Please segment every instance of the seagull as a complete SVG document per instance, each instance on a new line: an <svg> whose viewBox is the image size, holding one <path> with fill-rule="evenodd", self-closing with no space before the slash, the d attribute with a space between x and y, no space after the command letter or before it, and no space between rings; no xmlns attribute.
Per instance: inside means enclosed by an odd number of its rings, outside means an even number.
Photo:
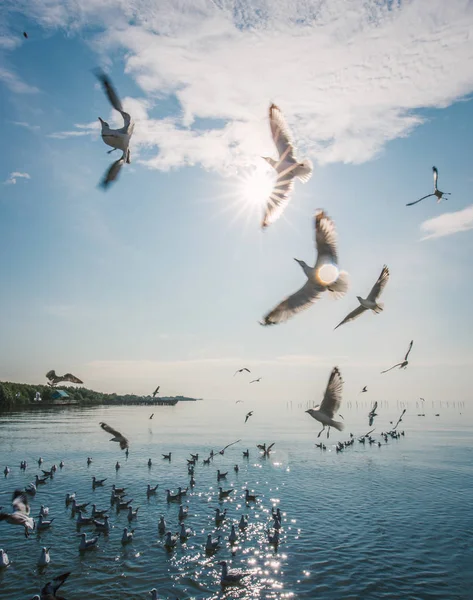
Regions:
<svg viewBox="0 0 473 600"><path fill-rule="evenodd" d="M327 290L336 298L342 297L348 291L348 278L347 273L339 270L335 226L333 222L323 210L318 210L315 215L315 239L317 250L317 259L314 267L309 267L303 260L295 259L303 270L307 278L305 285L295 293L284 300L265 316L261 325L271 325L283 322L299 312L308 308L317 301L322 293Z"/></svg>
<svg viewBox="0 0 473 600"><path fill-rule="evenodd" d="M153 393L152 396L154 397L158 394L160 387L160 386L159 384Z"/></svg>
<svg viewBox="0 0 473 600"><path fill-rule="evenodd" d="M328 426L327 439L329 436L330 427L334 427L340 431L345 427L343 423L332 419L338 413L341 403L342 397L343 381L338 367L334 367L331 373L319 411L316 405L315 409L310 409L305 412L323 424L323 429L318 433L318 438L324 430L326 425Z"/></svg>
<svg viewBox="0 0 473 600"><path fill-rule="evenodd" d="M132 134L133 134L134 124L129 114L124 111L120 100L108 76L100 70L96 70L95 74L101 83L104 90L111 104L122 116L125 124L122 128L114 130L110 128L109 124L99 117L101 124L101 132L102 138L105 143L114 149L108 152L110 153L117 149L122 151L122 156L110 166L106 174L101 183L101 185L105 190L110 183L114 181L118 176L122 166L126 163L130 164L131 162L129 145Z"/></svg>
<svg viewBox="0 0 473 600"><path fill-rule="evenodd" d="M46 373L46 378L49 380L48 383L51 387L55 386L58 383L64 381L79 384L83 384L82 380L70 373L67 373L61 376L57 375L54 370L51 370Z"/></svg>
<svg viewBox="0 0 473 600"><path fill-rule="evenodd" d="M178 539L177 535L172 535L171 532L167 532L165 537L164 546L169 550L173 549L176 545Z"/></svg>
<svg viewBox="0 0 473 600"><path fill-rule="evenodd" d="M59 589L64 583L67 579L71 572L67 572L63 574L56 577L51 581L47 583L41 590L41 596L35 595L32 600L65 600L60 596L55 595Z"/></svg>
<svg viewBox="0 0 473 600"><path fill-rule="evenodd" d="M37 528L38 532L40 530L49 529L55 519L54 518L49 520L44 519L43 515L40 514L38 518Z"/></svg>
<svg viewBox="0 0 473 600"><path fill-rule="evenodd" d="M158 525L158 531L162 536L166 531L166 523L163 515L161 515L160 518Z"/></svg>
<svg viewBox="0 0 473 600"><path fill-rule="evenodd" d="M259 378L253 380L249 382L251 384L256 382L260 382L262 378L263 377L259 377Z"/></svg>
<svg viewBox="0 0 473 600"><path fill-rule="evenodd" d="M393 428L392 430L395 431L399 424L402 420L402 418L406 412L406 408L405 410L404 408L396 424Z"/></svg>
<svg viewBox="0 0 473 600"><path fill-rule="evenodd" d="M434 185L434 192L419 199L413 202L406 204L406 206L411 206L416 204L424 199L435 195L439 204L443 197L447 195L451 195L451 193L442 192L438 189L437 185L438 177L438 170L434 165L432 168L433 173Z"/></svg>
<svg viewBox="0 0 473 600"><path fill-rule="evenodd" d="M151 421L153 419L154 415L154 413L152 413L149 418Z"/></svg>
<svg viewBox="0 0 473 600"><path fill-rule="evenodd" d="M271 104L269 110L269 118L272 137L277 149L279 157L277 161L269 157L263 157L277 172L276 182L267 203L263 220L261 225L263 229L275 222L282 214L289 202L294 186L294 180L297 176L304 184L310 179L313 169L311 161L307 159L300 163L294 155L295 149L290 132L281 110L275 104Z"/></svg>
<svg viewBox="0 0 473 600"><path fill-rule="evenodd" d="M108 511L109 513L109 510L107 509L101 510L96 508L96 504L93 504L92 507L92 517L96 518L97 517L103 518Z"/></svg>
<svg viewBox="0 0 473 600"><path fill-rule="evenodd" d="M129 532L127 527L125 527L122 534L121 543L124 545L129 543L133 540L133 536L134 530L130 530Z"/></svg>
<svg viewBox="0 0 473 600"><path fill-rule="evenodd" d="M376 410L378 405L377 401L375 401L375 402L372 409L369 413L368 418L369 416L369 426L371 426L373 425L374 417L377 416Z"/></svg>
<svg viewBox="0 0 473 600"><path fill-rule="evenodd" d="M94 548L97 544L99 539L100 533L95 537L87 540L87 538L86 533L82 533L80 534L81 540L79 546L79 550L82 551L88 550Z"/></svg>
<svg viewBox="0 0 473 600"><path fill-rule="evenodd" d="M8 513L0 512L0 521L5 521L10 524L15 525L23 525L25 537L29 537L29 530L34 530L36 526L34 519L28 516L30 511L28 499L25 493L20 490L14 490L12 498L12 513Z"/></svg>
<svg viewBox="0 0 473 600"><path fill-rule="evenodd" d="M245 423L247 422L249 418L253 415L253 411L251 411L247 413L245 419Z"/></svg>
<svg viewBox="0 0 473 600"><path fill-rule="evenodd" d="M10 561L6 552L2 549L0 549L0 569L8 567L10 565Z"/></svg>
<svg viewBox="0 0 473 600"><path fill-rule="evenodd" d="M94 490L96 487L103 486L105 481L108 479L106 478L101 480L97 480L95 476L93 476L92 481L92 486Z"/></svg>
<svg viewBox="0 0 473 600"><path fill-rule="evenodd" d="M28 34L25 32L23 32L23 37L26 39L28 39Z"/></svg>
<svg viewBox="0 0 473 600"><path fill-rule="evenodd" d="M156 484L153 488L148 482L147 487L147 496L154 495L156 494L159 484Z"/></svg>
<svg viewBox="0 0 473 600"><path fill-rule="evenodd" d="M100 426L106 431L114 436L110 441L114 441L119 443L122 450L129 447L129 443L128 439L121 434L121 433L114 429L110 426L103 422L99 422Z"/></svg>
<svg viewBox="0 0 473 600"><path fill-rule="evenodd" d="M219 455L224 455L225 450L229 447L230 447L235 444L241 441L240 439L227 445L217 453L221 454Z"/></svg>
<svg viewBox="0 0 473 600"><path fill-rule="evenodd" d="M37 564L39 565L37 566L43 567L47 566L50 562L50 556L49 552L50 548L43 547L40 554Z"/></svg>
<svg viewBox="0 0 473 600"><path fill-rule="evenodd" d="M227 561L222 561L217 564L222 566L221 584L222 586L237 585L239 584L241 580L245 575L241 570L234 570L236 569L229 570L227 566Z"/></svg>
<svg viewBox="0 0 473 600"><path fill-rule="evenodd" d="M364 393L368 391L368 390L367 386L364 386L360 393Z"/></svg>
<svg viewBox="0 0 473 600"><path fill-rule="evenodd" d="M385 373L397 367L399 367L399 369L406 368L407 368L408 364L408 359L407 361L410 352L413 346L413 340L411 340L408 350L404 358L403 362L399 363L398 363L390 368L381 372L381 374Z"/></svg>
<svg viewBox="0 0 473 600"><path fill-rule="evenodd" d="M252 502L256 502L256 501L258 497L259 496L250 494L248 489L245 489L245 500L247 503Z"/></svg>
<svg viewBox="0 0 473 600"><path fill-rule="evenodd" d="M96 530L106 532L104 533L108 534L110 530L109 518L106 514L104 517L104 521L95 520L94 518L93 523L95 526Z"/></svg>
<svg viewBox="0 0 473 600"><path fill-rule="evenodd" d="M220 542L221 536L219 535L216 539L212 539L212 538L211 534L208 534L205 547L207 553L208 552L215 552L220 546Z"/></svg>
<svg viewBox="0 0 473 600"><path fill-rule="evenodd" d="M379 303L378 299L389 279L389 270L385 264L377 280L366 299L359 296L357 296L360 305L346 316L335 328L336 329L342 325L357 318L367 310L371 309L375 313L377 314L383 311L383 303Z"/></svg>
<svg viewBox="0 0 473 600"><path fill-rule="evenodd" d="M239 373L241 373L245 371L249 373L251 373L251 371L247 368L242 368L238 370L234 373L234 376Z"/></svg>
<svg viewBox="0 0 473 600"><path fill-rule="evenodd" d="M162 454L163 459L168 460L169 460L170 462L171 458L172 453L170 452L167 454Z"/></svg>
<svg viewBox="0 0 473 600"><path fill-rule="evenodd" d="M188 515L188 507L185 507L181 504L179 508L178 519L180 521L184 520Z"/></svg>

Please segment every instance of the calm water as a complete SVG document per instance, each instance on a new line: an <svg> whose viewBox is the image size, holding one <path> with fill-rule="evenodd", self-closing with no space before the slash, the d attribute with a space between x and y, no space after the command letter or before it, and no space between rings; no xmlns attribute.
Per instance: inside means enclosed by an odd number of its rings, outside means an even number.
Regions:
<svg viewBox="0 0 473 600"><path fill-rule="evenodd" d="M37 410L0 416L0 468L8 464L13 472L0 480L0 505L10 508L10 492L34 480L39 455L44 458L43 469L64 460L66 464L46 486L40 486L31 510L36 517L41 504L48 506L55 521L51 530L24 539L22 528L0 523L0 546L8 552L12 565L0 573L0 599L29 599L51 578L65 571L73 572L63 588L64 596L71 599L149 599L149 590L156 586L162 599L275 599L436 598L446 600L473 598L473 519L471 507L473 495L473 431L470 415L457 408L425 409L426 417L418 418L416 406L409 407L402 426L407 435L380 447L357 444L337 454L331 443L367 432L365 408L344 408L347 429L326 440L327 452L314 448L318 426L300 407L284 405L261 409L243 426L248 404L223 405L213 401L154 408L154 420L149 420L150 409L145 407ZM110 511L113 528L108 536L102 535L97 549L80 555L76 526L64 501L66 492L76 492L79 500L95 502L99 508L109 508L111 483L127 487L134 507L140 506L133 544L123 547L120 541L127 513ZM172 553L165 551L157 529L159 515L164 514L169 530L178 531L178 504L166 504L165 490L188 485L186 460L191 452L198 452L201 458L239 438L243 440L205 467L200 460L195 470L196 487L185 499L190 511L185 527L191 527L195 534ZM202 552L207 532L215 533L214 508L220 505L229 509L220 533L227 540L231 522L237 523L241 514L248 514L250 526L233 551L227 541L213 557ZM242 588L220 589L218 560L225 560L249 573ZM277 504L285 516L277 553L267 544L266 529L272 522L271 508ZM102 419L125 433L131 441L129 460L97 425ZM217 468L229 472L224 488L234 487L237 493L224 504L218 502ZM375 435L400 414L399 406L380 409ZM36 565L42 546L51 547L51 564L41 573ZM265 441L277 443L270 459L262 459L254 444ZM255 506L245 506L243 489L249 487L261 498ZM158 495L147 501L145 485L159 483ZM103 488L91 489L92 475L108 479ZM161 452L173 451L172 463L161 460ZM19 464L24 458L29 462L26 473L20 471ZM250 447L250 460L242 458L242 450ZM122 467L116 474L115 463L118 458ZM241 467L237 475L232 468L235 462ZM87 456L94 458L90 468L86 464ZM81 529L91 535L92 526Z"/></svg>

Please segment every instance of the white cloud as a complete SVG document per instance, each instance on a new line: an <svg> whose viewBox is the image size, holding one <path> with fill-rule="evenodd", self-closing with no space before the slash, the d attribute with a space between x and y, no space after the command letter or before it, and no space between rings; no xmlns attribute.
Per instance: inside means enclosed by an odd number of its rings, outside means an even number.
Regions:
<svg viewBox="0 0 473 600"><path fill-rule="evenodd" d="M10 184L14 185L17 183L17 179L22 178L27 179L31 179L30 175L28 173L16 172L12 172L7 180L4 181L4 184L8 185Z"/></svg>
<svg viewBox="0 0 473 600"><path fill-rule="evenodd" d="M401 4L374 0L213 0L163 0L158 3L136 0L132 3L122 0L88 0L78 5L74 0L28 0L28 9L44 26L73 28L103 27L105 32L94 39L95 48L103 54L125 56L126 71L146 93L146 99L134 99L141 107L134 140L136 149L144 148L155 154L143 160L147 166L163 170L188 164L200 164L207 168L227 169L229 165L241 166L272 149L266 115L269 102L274 100L284 110L303 154L307 153L321 163L337 161L359 163L373 158L389 141L406 135L423 120L418 109L447 106L473 90L473 4L467 0L412 0ZM149 116L160 100L174 94L180 103L179 112L163 120ZM220 119L222 124L208 123L200 119ZM79 132L62 132L62 137L71 137Z"/></svg>
<svg viewBox="0 0 473 600"><path fill-rule="evenodd" d="M15 125L35 132L40 130L40 126L38 125L32 125L29 123L21 121L22 122L16 121L11 121L11 123Z"/></svg>
<svg viewBox="0 0 473 600"><path fill-rule="evenodd" d="M98 121L85 124L77 124L73 125L79 130L64 131L60 132L56 132L48 135L47 137L58 139L65 139L73 137L78 137L90 135L97 135L100 130L100 125Z"/></svg>
<svg viewBox="0 0 473 600"><path fill-rule="evenodd" d="M427 234L422 238L423 240L442 237L473 229L473 205L471 205L462 210L444 214L426 221L421 224L421 230Z"/></svg>
<svg viewBox="0 0 473 600"><path fill-rule="evenodd" d="M39 92L38 88L31 86L23 81L18 75L4 67L0 66L0 79L12 92L22 94L30 94Z"/></svg>

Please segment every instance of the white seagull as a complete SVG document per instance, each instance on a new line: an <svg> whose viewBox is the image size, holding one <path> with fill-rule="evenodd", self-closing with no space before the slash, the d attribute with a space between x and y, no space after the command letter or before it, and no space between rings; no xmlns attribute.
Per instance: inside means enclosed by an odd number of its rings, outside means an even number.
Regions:
<svg viewBox="0 0 473 600"><path fill-rule="evenodd" d="M294 155L295 149L289 129L281 111L275 104L271 104L269 110L269 118L272 137L278 151L279 157L278 161L268 157L263 157L276 171L278 175L276 182L268 201L262 223L263 229L275 222L282 214L289 202L294 185L294 180L297 176L304 183L310 179L313 169L312 161L306 159L300 163Z"/></svg>
<svg viewBox="0 0 473 600"><path fill-rule="evenodd" d="M342 325L357 318L358 317L367 310L371 309L374 313L378 313L382 312L384 307L383 303L377 302L388 281L389 277L389 269L385 264L376 282L372 288L366 299L359 296L357 296L360 305L346 316L335 328L336 329Z"/></svg>
<svg viewBox="0 0 473 600"><path fill-rule="evenodd" d="M306 309L316 302L324 291L328 290L335 298L339 298L346 294L348 287L348 274L338 269L337 239L334 223L322 209L315 213L315 239L317 250L317 259L314 267L309 267L304 261L295 259L303 270L307 278L305 285L295 293L284 300L265 316L260 325L271 325L284 322L299 312Z"/></svg>
<svg viewBox="0 0 473 600"><path fill-rule="evenodd" d="M438 177L438 170L434 165L432 168L433 173L434 185L434 192L419 199L413 202L406 204L406 206L411 206L416 204L424 199L435 195L439 204L443 197L447 195L451 195L451 193L442 192L438 189L437 185Z"/></svg>
<svg viewBox="0 0 473 600"><path fill-rule="evenodd" d="M320 437L326 426L328 426L327 439L329 436L330 427L334 427L340 431L342 431L344 427L343 423L334 420L334 416L338 413L341 403L342 397L343 381L338 367L334 367L331 373L323 399L319 409L316 411L318 404L314 409L310 409L306 411L311 416L318 421L322 423L323 427L317 437Z"/></svg>
<svg viewBox="0 0 473 600"><path fill-rule="evenodd" d="M110 183L114 181L118 176L122 166L125 162L129 164L131 163L129 144L134 128L134 123L129 114L124 111L120 100L108 76L100 70L96 70L95 74L101 83L108 98L113 107L122 115L124 122L124 126L118 130L111 129L108 123L99 117L101 124L101 135L104 142L114 149L108 152L110 153L117 149L122 151L122 156L110 166L106 174L101 183L101 186L106 189Z"/></svg>
<svg viewBox="0 0 473 600"><path fill-rule="evenodd" d="M405 356L403 361L381 372L381 374L383 374L397 367L399 367L399 369L403 369L402 368L406 369L408 365L408 357L410 353L413 346L413 340L411 340L408 350Z"/></svg>

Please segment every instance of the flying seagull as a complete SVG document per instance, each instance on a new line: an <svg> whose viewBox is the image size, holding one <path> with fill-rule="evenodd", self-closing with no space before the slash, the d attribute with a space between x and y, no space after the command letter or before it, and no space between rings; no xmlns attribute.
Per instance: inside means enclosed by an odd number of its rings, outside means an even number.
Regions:
<svg viewBox="0 0 473 600"><path fill-rule="evenodd" d="M368 391L368 390L367 386L364 386L360 393L364 393Z"/></svg>
<svg viewBox="0 0 473 600"><path fill-rule="evenodd" d="M247 422L249 418L253 415L253 411L251 411L247 413L245 419L245 423Z"/></svg>
<svg viewBox="0 0 473 600"><path fill-rule="evenodd" d="M103 422L99 422L100 426L106 431L114 436L110 441L114 441L119 443L122 450L129 448L129 443L128 439L121 434L121 433L114 429L110 426Z"/></svg>
<svg viewBox="0 0 473 600"><path fill-rule="evenodd" d="M251 383L260 382L262 378L262 377L260 377L254 380L250 381L250 385Z"/></svg>
<svg viewBox="0 0 473 600"><path fill-rule="evenodd" d="M334 367L329 378L322 403L318 405L313 409L306 410L305 412L318 421L322 423L323 427L317 437L320 437L326 426L328 426L327 439L329 436L330 427L334 427L340 431L344 429L344 423L334 420L334 416L338 413L341 403L342 397L343 381L338 367ZM316 410L319 405L320 409Z"/></svg>
<svg viewBox="0 0 473 600"><path fill-rule="evenodd" d="M34 530L36 526L34 519L29 516L30 510L27 495L21 490L18 489L13 492L12 499L12 512L10 513L0 512L0 521L5 521L10 524L15 525L23 525L25 537L29 537L29 530Z"/></svg>
<svg viewBox="0 0 473 600"><path fill-rule="evenodd" d="M269 157L262 157L277 171L277 179L267 203L261 227L265 228L275 222L282 214L289 202L294 185L294 180L297 176L304 183L310 179L313 169L311 161L307 159L300 163L294 155L295 149L289 129L281 111L275 104L271 104L269 110L269 118L272 137L278 151L279 159L275 160Z"/></svg>
<svg viewBox="0 0 473 600"><path fill-rule="evenodd" d="M376 410L378 405L377 401L375 401L375 402L372 409L369 413L368 418L369 416L369 426L371 426L373 425L374 417L377 416Z"/></svg>
<svg viewBox="0 0 473 600"><path fill-rule="evenodd" d="M333 222L323 210L318 210L315 215L315 239L317 250L317 259L314 268L308 266L304 261L295 259L303 270L307 278L305 285L295 293L284 300L265 316L261 325L271 325L284 322L299 312L306 309L316 302L322 293L327 290L336 298L342 297L348 291L348 273L339 270L335 226Z"/></svg>
<svg viewBox="0 0 473 600"><path fill-rule="evenodd" d="M83 381L78 378L71 373L67 373L62 376L56 375L55 370L51 370L46 373L46 378L49 380L48 385L53 386L60 382L65 381L78 384L83 384Z"/></svg>
<svg viewBox="0 0 473 600"><path fill-rule="evenodd" d="M371 309L373 312L378 313L382 312L383 308L383 304L377 301L389 279L389 269L385 264L377 280L366 299L359 296L357 296L360 305L346 316L335 328L336 329L345 323L354 320L367 310Z"/></svg>
<svg viewBox="0 0 473 600"><path fill-rule="evenodd" d="M25 32L23 32L23 35L25 39L28 39L28 34Z"/></svg>
<svg viewBox="0 0 473 600"><path fill-rule="evenodd" d="M406 204L406 206L411 206L416 204L426 198L433 196L437 196L437 203L440 203L443 197L447 195L451 195L451 193L442 192L438 189L437 185L438 177L438 170L434 165L432 168L433 173L434 185L434 192L419 199L413 202Z"/></svg>
<svg viewBox="0 0 473 600"><path fill-rule="evenodd" d="M71 572L67 572L63 574L56 577L51 581L47 583L41 590L41 596L36 596L32 599L45 600L52 600L56 599L59 600L63 597L56 595L58 590L62 586L69 576Z"/></svg>
<svg viewBox="0 0 473 600"><path fill-rule="evenodd" d="M221 450L219 452L220 455L224 455L225 450L229 447L241 441L240 439L227 445Z"/></svg>
<svg viewBox="0 0 473 600"><path fill-rule="evenodd" d="M403 410L396 424L393 428L393 432L397 428L400 422L402 422L402 419L405 413L406 413L406 409L403 409Z"/></svg>
<svg viewBox="0 0 473 600"><path fill-rule="evenodd" d="M154 413L152 413L149 418L151 421L153 419Z"/></svg>
<svg viewBox="0 0 473 600"><path fill-rule="evenodd" d="M408 362L408 357L411 350L413 346L413 340L411 340L408 350L404 358L404 360L400 363L398 363L390 368L381 372L381 374L385 373L397 367L401 368L399 369L405 368L403 369L407 368Z"/></svg>
<svg viewBox="0 0 473 600"><path fill-rule="evenodd" d="M234 376L239 373L246 371L246 372L251 373L251 371L247 368L242 368L238 370L234 373Z"/></svg>
<svg viewBox="0 0 473 600"><path fill-rule="evenodd" d="M110 166L100 185L105 189L117 178L122 167L125 162L129 164L131 162L129 145L132 134L133 134L134 124L129 114L124 111L120 100L108 76L99 69L94 73L101 83L105 93L113 107L122 115L124 122L124 126L118 130L111 129L108 123L99 117L101 124L101 132L102 138L105 143L114 149L107 153L110 153L117 149L122 151L122 156Z"/></svg>
<svg viewBox="0 0 473 600"><path fill-rule="evenodd" d="M154 397L158 394L160 387L160 386L159 384L153 393L152 396Z"/></svg>

